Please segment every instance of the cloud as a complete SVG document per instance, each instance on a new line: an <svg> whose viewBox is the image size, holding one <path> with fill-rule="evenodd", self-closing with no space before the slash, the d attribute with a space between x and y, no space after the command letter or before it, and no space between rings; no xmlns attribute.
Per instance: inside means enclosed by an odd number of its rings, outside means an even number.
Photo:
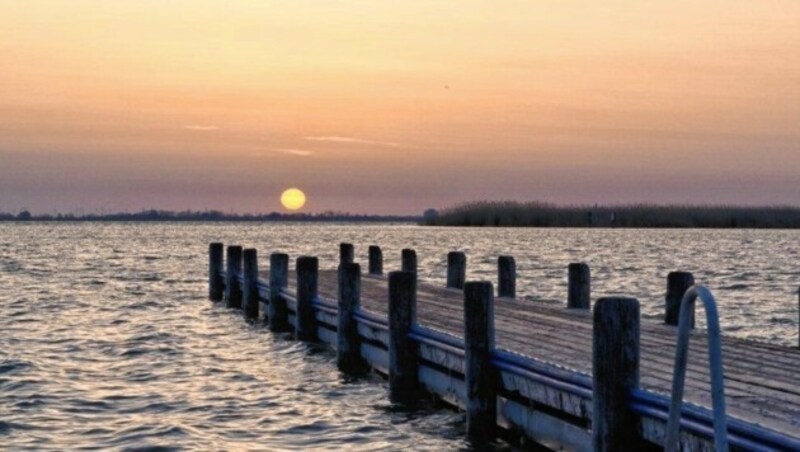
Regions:
<svg viewBox="0 0 800 452"><path fill-rule="evenodd" d="M214 131L219 129L219 127L218 126L210 125L184 125L183 128L188 130L197 131Z"/></svg>
<svg viewBox="0 0 800 452"><path fill-rule="evenodd" d="M268 150L268 152L258 151L250 153L250 156L254 158L265 158L272 154L267 153L269 152L274 153L282 153L284 154L302 157L308 157L317 153L314 151L301 149L287 148L273 148Z"/></svg>
<svg viewBox="0 0 800 452"><path fill-rule="evenodd" d="M401 143L370 140L352 137L332 136L308 136L303 138L312 141L319 141L339 143L357 144L396 148L397 147L404 147Z"/></svg>
<svg viewBox="0 0 800 452"><path fill-rule="evenodd" d="M273 151L280 152L286 154L304 157L310 156L316 153L315 151L299 149L285 148L278 148Z"/></svg>

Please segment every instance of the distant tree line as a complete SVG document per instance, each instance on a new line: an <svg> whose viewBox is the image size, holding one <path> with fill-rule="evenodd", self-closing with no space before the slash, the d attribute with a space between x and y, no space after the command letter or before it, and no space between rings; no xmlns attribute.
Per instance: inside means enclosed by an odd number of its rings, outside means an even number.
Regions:
<svg viewBox="0 0 800 452"><path fill-rule="evenodd" d="M497 202L482 201L460 204L423 217L422 224L440 226L513 227L615 227L638 228L800 228L800 208L787 206L746 207L721 205L665 205L645 204L606 206L563 206L539 202L519 202L507 201Z"/></svg>
<svg viewBox="0 0 800 452"><path fill-rule="evenodd" d="M300 213L284 213L274 212L263 214L247 214L225 213L216 210L204 211L193 211L189 210L178 212L163 210L145 210L133 213L87 214L83 215L67 214L54 214L32 215L27 209L15 214L0 212L0 221L144 221L192 221L196 222L233 221L243 221L262 222L266 221L331 222L420 222L420 216L365 215L330 211L316 214Z"/></svg>

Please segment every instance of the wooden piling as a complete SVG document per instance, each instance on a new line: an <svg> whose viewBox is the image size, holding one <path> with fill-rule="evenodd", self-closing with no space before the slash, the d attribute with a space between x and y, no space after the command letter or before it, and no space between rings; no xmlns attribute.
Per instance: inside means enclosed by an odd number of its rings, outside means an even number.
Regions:
<svg viewBox="0 0 800 452"><path fill-rule="evenodd" d="M498 256L498 297L505 297L514 298L516 295L516 266L515 259L511 256Z"/></svg>
<svg viewBox="0 0 800 452"><path fill-rule="evenodd" d="M222 301L224 294L224 280L221 274L224 264L223 260L224 250L224 244L217 242L209 244L209 299L213 301Z"/></svg>
<svg viewBox="0 0 800 452"><path fill-rule="evenodd" d="M281 290L288 286L289 258L288 254L278 253L272 253L270 257L269 283L270 295L269 303L267 312L268 326L271 331L281 332L290 330L288 318L288 312L286 300L281 296Z"/></svg>
<svg viewBox="0 0 800 452"><path fill-rule="evenodd" d="M494 348L495 335L494 331L493 288L491 282L467 282L464 288L464 325L465 359L466 408L467 434L471 440L489 440L494 437L497 420L497 401L495 372L491 364L491 355Z"/></svg>
<svg viewBox="0 0 800 452"><path fill-rule="evenodd" d="M640 324L640 304L631 298L604 298L596 302L594 316L559 313L521 302L494 323L492 283L465 283L463 291L437 289L433 284L418 283L414 272L395 272L389 275L388 299L383 277L363 277L355 263L343 264L338 272L319 270L316 258L297 259L297 291L286 292L290 258L284 254L270 255L269 295L258 307L270 323L281 322L287 329L296 323L292 311L297 303L298 337L321 339L335 348L337 366L350 375L373 368L390 376L390 396L396 409L414 409L423 389L447 404L465 408L467 435L479 449L499 431L498 419L507 431L546 446L567 450L651 450L664 443L669 402L669 379L651 379L645 388L639 388L640 334L650 336L650 342L668 344L675 331L655 325ZM728 423L747 435L730 436L731 448L800 450L788 412L797 406L785 397L788 386L771 384L793 373L790 351L730 338L725 342L733 358L725 367L734 391L744 396L728 398L733 412ZM226 253L227 246L216 245L209 248L209 295L213 284L224 288L227 276L214 283L212 276L222 273L233 279L227 286L243 291L242 303L247 314L257 267L257 252L243 249L237 266L236 248L228 249L230 270L226 272L225 260L212 256ZM689 425L682 421L685 447L712 450L711 426L720 427L718 410L692 408ZM720 389L696 387L686 395L685 404L702 405ZM584 357L579 346L564 347L563 338L551 332L560 325L575 344L593 340L592 353ZM705 376L704 356L689 362L689 379ZM767 357L774 365L754 368L740 358L755 354ZM416 313L417 290L440 300ZM495 327L497 336L514 337L511 349L494 350ZM657 347L649 352L657 362L666 362L671 347ZM404 250L402 268L417 268L414 250ZM519 336L522 318L530 320L529 331L545 333ZM547 364L533 359L542 349L547 352ZM452 311L463 303L463 318L453 318ZM793 294L787 292L800 309L800 292ZM302 269L312 265L313 283ZM580 278L570 276L570 288ZM222 299L234 299L224 289ZM514 300L502 298L500 306ZM210 271L214 264L223 271ZM330 305L334 295L339 303ZM709 302L711 318L715 310Z"/></svg>
<svg viewBox="0 0 800 452"><path fill-rule="evenodd" d="M575 309L590 309L591 305L591 282L590 269L588 265L584 263L571 263L568 267L568 296L567 307Z"/></svg>
<svg viewBox="0 0 800 452"><path fill-rule="evenodd" d="M241 286L239 280L239 276L242 270L242 246L227 246L227 253L225 293L226 306L236 308L241 308L242 295Z"/></svg>
<svg viewBox="0 0 800 452"><path fill-rule="evenodd" d="M340 243L340 259L339 264L342 265L348 263L354 263L354 245L349 243Z"/></svg>
<svg viewBox="0 0 800 452"><path fill-rule="evenodd" d="M298 258L296 262L297 282L296 298L297 302L296 307L296 339L306 341L313 341L317 340L316 327L315 310L313 304L318 294L318 261L317 257L303 256Z"/></svg>
<svg viewBox="0 0 800 452"><path fill-rule="evenodd" d="M466 255L462 252L449 252L447 259L447 287L450 288L463 289L466 278Z"/></svg>
<svg viewBox="0 0 800 452"><path fill-rule="evenodd" d="M243 276L244 282L242 292L242 306L244 314L247 318L257 318L259 313L259 302L260 300L258 288L258 273L257 250L252 248L243 250Z"/></svg>
<svg viewBox="0 0 800 452"><path fill-rule="evenodd" d="M338 273L338 314L337 337L337 366L343 373L354 374L364 372L365 366L360 351L360 341L357 327L358 325L353 314L359 309L360 303L361 271L360 265L356 263L342 265Z"/></svg>
<svg viewBox="0 0 800 452"><path fill-rule="evenodd" d="M417 397L418 379L418 348L416 342L409 338L409 333L412 327L416 322L416 273L399 271L389 273L389 302L388 306L390 331L389 338L389 385L391 402L409 407L414 405Z"/></svg>
<svg viewBox="0 0 800 452"><path fill-rule="evenodd" d="M415 250L411 249L403 249L401 252L401 270L403 271L417 273L417 256Z"/></svg>
<svg viewBox="0 0 800 452"><path fill-rule="evenodd" d="M368 247L368 268L369 274L374 275L383 275L383 257L381 247L373 245Z"/></svg>
<svg viewBox="0 0 800 452"><path fill-rule="evenodd" d="M687 272L682 272L676 271L668 274L667 281L667 287L665 299L665 324L677 326L679 322L681 302L687 290L694 285L695 281L693 275ZM691 323L692 329L695 325L695 320L694 311L691 312Z"/></svg>
<svg viewBox="0 0 800 452"><path fill-rule="evenodd" d="M593 450L600 451L636 450L639 432L638 417L630 407L630 393L639 387L640 335L640 314L639 303L635 298L601 298L595 303L593 321L593 367L592 426Z"/></svg>

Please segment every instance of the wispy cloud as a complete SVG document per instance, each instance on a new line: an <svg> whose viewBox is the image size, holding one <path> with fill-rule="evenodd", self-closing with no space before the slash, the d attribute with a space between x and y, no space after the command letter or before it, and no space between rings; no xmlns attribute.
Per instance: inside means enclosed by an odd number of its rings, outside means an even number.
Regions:
<svg viewBox="0 0 800 452"><path fill-rule="evenodd" d="M310 156L316 153L314 151L301 149L285 148L278 148L273 151L280 152L286 154L304 157Z"/></svg>
<svg viewBox="0 0 800 452"><path fill-rule="evenodd" d="M378 141L352 137L332 136L308 136L303 138L312 141L318 141L340 143L356 144L395 148L396 147L404 147L404 145L396 142Z"/></svg>
<svg viewBox="0 0 800 452"><path fill-rule="evenodd" d="M316 151L301 149L287 148L273 148L265 151L259 151L253 152L249 155L254 158L267 158L275 153L279 153L301 157L308 157L312 155L316 154Z"/></svg>
<svg viewBox="0 0 800 452"><path fill-rule="evenodd" d="M183 128L188 130L197 131L215 131L219 129L219 127L214 125L184 125Z"/></svg>

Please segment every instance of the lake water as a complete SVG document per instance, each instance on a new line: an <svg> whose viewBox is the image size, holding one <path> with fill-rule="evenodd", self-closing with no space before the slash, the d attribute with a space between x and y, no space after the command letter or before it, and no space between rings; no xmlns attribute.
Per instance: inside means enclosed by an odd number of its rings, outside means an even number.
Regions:
<svg viewBox="0 0 800 452"><path fill-rule="evenodd" d="M263 258L273 251L318 255L323 269L336 267L339 241L355 243L357 260L366 261L367 245L378 244L384 248L385 271L398 269L401 248L416 248L421 279L443 285L447 251L458 249L468 253L468 279L495 279L497 254L514 254L519 271L518 292L521 297L562 303L566 296L566 267L569 262L586 261L593 269L593 295L618 294L638 297L645 316L657 321L662 317L666 274L675 269L690 271L717 295L725 335L788 345L797 344L800 231L713 230L493 229L424 228L408 225L257 224L6 224L0 224L0 417L0 443L4 448L71 449L82 447L125 449L149 448L210 450L233 449L408 449L450 450L469 447L463 439L463 417L451 411L432 408L414 413L393 412L381 379L349 380L336 371L333 353L280 337L207 300L207 246L212 240L257 247Z"/></svg>

